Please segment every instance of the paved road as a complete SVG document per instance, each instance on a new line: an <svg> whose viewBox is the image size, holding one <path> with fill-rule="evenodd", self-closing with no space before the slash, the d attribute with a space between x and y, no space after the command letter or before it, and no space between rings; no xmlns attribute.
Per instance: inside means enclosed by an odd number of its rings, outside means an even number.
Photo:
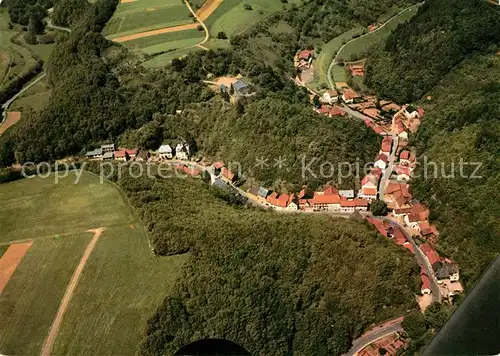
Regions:
<svg viewBox="0 0 500 356"><path fill-rule="evenodd" d="M332 90L336 88L333 81L332 80L331 71L334 65L335 66L338 62L338 56L347 45L366 36L374 33L385 27L387 24L400 15L416 6L419 6L423 3L419 3L414 5L413 5L401 11L392 17L375 30L367 33L359 37L352 39L344 44L337 52L330 65L327 72L327 77L329 85Z"/></svg>
<svg viewBox="0 0 500 356"><path fill-rule="evenodd" d="M403 331L401 320L400 322L387 326L371 333L365 336L362 336L354 341L352 346L348 353L344 354L344 356L353 356L355 355L364 348L373 342L377 340L390 335L399 331Z"/></svg>
<svg viewBox="0 0 500 356"><path fill-rule="evenodd" d="M393 219L385 217L378 217L378 219L388 221L392 226L401 228L406 238L412 245L415 252L415 256L418 263L421 267L423 267L431 282L432 302L441 302L441 296L439 286L433 272L432 268L425 257L423 253L417 245L408 229L402 225L397 221Z"/></svg>
<svg viewBox="0 0 500 356"><path fill-rule="evenodd" d="M382 177L380 181L379 190L379 199L383 201L384 199L385 191L385 187L391 175L394 168L394 165L397 147L399 142L398 141L399 139L397 135L393 134L392 135L393 142L392 145L392 149L390 154L388 158L388 163L386 168L383 173Z"/></svg>
<svg viewBox="0 0 500 356"><path fill-rule="evenodd" d="M10 99L3 104L1 108L3 109L2 116L2 124L5 119L8 108L13 101L15 100L27 90L35 84L45 76L45 73L40 73L34 80L24 87L16 94Z"/></svg>

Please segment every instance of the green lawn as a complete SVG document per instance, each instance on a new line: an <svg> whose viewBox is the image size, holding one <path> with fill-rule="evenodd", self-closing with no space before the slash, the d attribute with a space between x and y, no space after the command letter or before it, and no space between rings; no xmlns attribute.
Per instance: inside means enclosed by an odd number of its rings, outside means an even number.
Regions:
<svg viewBox="0 0 500 356"><path fill-rule="evenodd" d="M344 66L338 65L336 65L332 67L332 71L331 72L333 79L334 82L346 82L347 80L347 70Z"/></svg>
<svg viewBox="0 0 500 356"><path fill-rule="evenodd" d="M336 37L322 46L321 51L318 55L313 65L314 67L314 75L315 79L311 86L318 90L321 88L328 88L327 74L330 64L337 52L342 46L345 43L353 38L353 36L361 34L364 29L359 27L350 30Z"/></svg>
<svg viewBox="0 0 500 356"><path fill-rule="evenodd" d="M75 177L75 172L70 172L69 176L58 183L54 185L54 176L45 179L35 178L17 181L0 185L0 203L2 207L2 214L0 214L0 243L22 239L27 239L58 234L68 234L102 226L124 224L133 220L131 209L116 189L109 183L100 184L98 178L84 171L79 184L73 184Z"/></svg>
<svg viewBox="0 0 500 356"><path fill-rule="evenodd" d="M35 240L17 268L0 297L0 353L7 355L34 355L39 353L46 337L72 274L81 257L86 246L91 239L92 233L83 233L75 235L56 238Z"/></svg>
<svg viewBox="0 0 500 356"><path fill-rule="evenodd" d="M77 355L117 355L134 354L143 333L146 322L165 296L169 294L173 283L179 275L181 266L189 255L162 257L156 257L151 254L145 233L137 224L133 230L128 226L105 230L88 261L72 300L71 306L66 314L54 347L54 354Z"/></svg>
<svg viewBox="0 0 500 356"><path fill-rule="evenodd" d="M359 59L362 56L364 56L369 47L388 37L391 32L401 23L407 21L416 14L418 10L418 5L402 13L394 18L385 26L379 30L370 33L365 36L359 38L345 46L339 54L339 58L348 61Z"/></svg>
<svg viewBox="0 0 500 356"><path fill-rule="evenodd" d="M187 23L191 23L192 19L189 15L189 10L185 4L179 0L140 0L133 2L119 4L112 18L105 27L103 33L111 38L124 35L142 32L160 28L174 26Z"/></svg>
<svg viewBox="0 0 500 356"><path fill-rule="evenodd" d="M288 0L289 5L281 3L281 0L247 0L243 2L240 0L224 0L219 6L205 22L210 31L210 34L215 37L218 32L222 31L226 33L228 37L243 32L259 21L276 12L281 11L284 7L288 7L292 2L298 5L302 4L300 0ZM245 10L243 6L245 2L252 6L252 10Z"/></svg>
<svg viewBox="0 0 500 356"><path fill-rule="evenodd" d="M141 38L126 42L126 46L133 49L139 49L146 53L151 54L182 48L195 45L200 42L205 36L204 32L196 29L187 30L162 34Z"/></svg>
<svg viewBox="0 0 500 356"><path fill-rule="evenodd" d="M137 220L123 194L116 186L110 183L100 184L99 177L85 172L78 184L71 184L74 174L59 184L54 184L54 179L33 178L0 185L0 202L3 206L0 222L0 251L4 251L8 245L7 240L33 238L33 244L17 268L0 297L0 354L34 355L39 354L68 283L92 236L86 228L104 226L104 231L84 268L56 339L54 354L111 355L134 354L148 319L164 297L170 293L173 283L179 276L182 265L189 256L156 257L152 254L144 227Z"/></svg>
<svg viewBox="0 0 500 356"><path fill-rule="evenodd" d="M47 78L45 77L31 87L13 102L9 108L9 111L20 111L24 113L30 110L38 111L45 107L49 100L51 95L52 91L51 87L47 84Z"/></svg>

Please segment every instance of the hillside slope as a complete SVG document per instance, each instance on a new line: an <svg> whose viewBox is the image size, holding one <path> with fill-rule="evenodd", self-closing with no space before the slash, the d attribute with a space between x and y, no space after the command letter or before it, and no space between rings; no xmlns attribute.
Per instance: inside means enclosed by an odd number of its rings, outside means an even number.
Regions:
<svg viewBox="0 0 500 356"><path fill-rule="evenodd" d="M497 46L500 41L500 8L481 0L459 0L452 3L444 0L429 0L419 9L419 13L408 23L400 25L388 39L385 45L372 52L367 65L367 75L365 84L377 91L379 95L389 98L401 103L419 99L456 65L475 52L493 52L497 50Z"/></svg>

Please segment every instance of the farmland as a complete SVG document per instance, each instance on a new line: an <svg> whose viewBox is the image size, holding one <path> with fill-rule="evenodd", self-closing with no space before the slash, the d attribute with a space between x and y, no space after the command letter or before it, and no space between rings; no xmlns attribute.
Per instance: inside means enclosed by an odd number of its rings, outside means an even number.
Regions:
<svg viewBox="0 0 500 356"><path fill-rule="evenodd" d="M134 49L139 49L148 54L154 54L167 51L170 51L187 47L193 46L200 42L205 36L204 32L194 29L187 30L162 34L158 35L141 38L126 42L127 47Z"/></svg>
<svg viewBox="0 0 500 356"><path fill-rule="evenodd" d="M212 14L205 22L210 32L211 36L215 36L221 31L225 32L228 37L235 35L244 31L259 21L276 12L281 10L288 5L283 4L280 0L249 0L245 2L238 0L225 0ZM301 4L301 0L287 1L297 5ZM248 4L253 8L250 10L246 10L243 4Z"/></svg>
<svg viewBox="0 0 500 356"><path fill-rule="evenodd" d="M5 251L11 241L18 239L34 241L32 245L13 274L0 297L0 354L39 354L51 326L69 282L92 236L86 229L102 226L104 230L83 270L56 338L53 351L57 354L131 354L138 344L145 322L170 289L180 272L180 268L188 256L156 257L151 253L145 230L116 186L110 183L100 184L98 177L84 172L79 184L72 184L75 175L71 172L69 177L54 185L54 177L27 179L0 185L0 200L5 208L0 219L1 232L0 255Z"/></svg>
<svg viewBox="0 0 500 356"><path fill-rule="evenodd" d="M194 21L189 16L189 9L179 0L139 0L132 2L120 3L117 8L113 16L104 29L103 34L112 39L118 37L162 28L191 23Z"/></svg>

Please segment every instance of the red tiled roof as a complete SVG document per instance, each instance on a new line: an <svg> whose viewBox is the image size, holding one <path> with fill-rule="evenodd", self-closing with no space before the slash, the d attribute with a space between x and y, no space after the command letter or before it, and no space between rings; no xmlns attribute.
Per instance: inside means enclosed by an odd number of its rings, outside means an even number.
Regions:
<svg viewBox="0 0 500 356"><path fill-rule="evenodd" d="M426 289L431 290L431 284L429 276L426 274L424 269L422 267L420 275L422 286L421 290L422 290Z"/></svg>
<svg viewBox="0 0 500 356"><path fill-rule="evenodd" d="M395 170L398 175L401 174L403 174L409 177L411 176L411 171L409 167L405 167L405 166L398 165Z"/></svg>
<svg viewBox="0 0 500 356"><path fill-rule="evenodd" d="M415 253L413 246L410 242L405 242L404 244L403 242L403 247L407 249L413 254Z"/></svg>
<svg viewBox="0 0 500 356"><path fill-rule="evenodd" d="M384 152L390 152L391 150L392 142L392 138L389 136L387 136L383 138L381 150Z"/></svg>
<svg viewBox="0 0 500 356"><path fill-rule="evenodd" d="M333 187L328 185L328 186L325 187L322 192L325 195L330 195L335 194L333 195L338 195L339 192L337 188Z"/></svg>
<svg viewBox="0 0 500 356"><path fill-rule="evenodd" d="M344 207L367 207L368 205L368 201L365 199L361 199L357 198L359 199L347 200L342 200L341 202L341 206Z"/></svg>
<svg viewBox="0 0 500 356"><path fill-rule="evenodd" d="M312 55L312 51L308 50L303 50L298 54L298 58L302 60L309 60L309 59Z"/></svg>
<svg viewBox="0 0 500 356"><path fill-rule="evenodd" d="M380 234L381 234L386 237L388 237L388 233L386 228L384 226L383 222L377 219L373 218L367 218L368 223L369 222L376 227Z"/></svg>
<svg viewBox="0 0 500 356"><path fill-rule="evenodd" d="M298 194L298 198L301 199L306 195L307 191L306 187L305 189L304 187Z"/></svg>
<svg viewBox="0 0 500 356"><path fill-rule="evenodd" d="M402 245L406 242L406 238L401 228L396 226L393 230L393 236L395 241L398 245Z"/></svg>
<svg viewBox="0 0 500 356"><path fill-rule="evenodd" d="M330 109L329 114L332 116L341 116L345 115L345 111L343 110L338 106L335 106Z"/></svg>
<svg viewBox="0 0 500 356"><path fill-rule="evenodd" d="M376 186L377 181L377 177L372 174L369 174L365 176L361 182L361 186L364 186L370 183L375 186Z"/></svg>
<svg viewBox="0 0 500 356"><path fill-rule="evenodd" d="M235 174L230 171L230 170L225 167L223 167L221 172L223 176L230 180L233 180L235 176Z"/></svg>
<svg viewBox="0 0 500 356"><path fill-rule="evenodd" d="M374 132L380 135L386 134L387 132L379 126L377 125L376 124L373 128Z"/></svg>
<svg viewBox="0 0 500 356"><path fill-rule="evenodd" d="M340 204L341 200L341 196L334 194L314 194L316 195L312 198L307 201L311 204Z"/></svg>
<svg viewBox="0 0 500 356"><path fill-rule="evenodd" d="M377 180L381 177L382 173L382 169L380 168L372 168L371 170L371 174L373 174L377 179Z"/></svg>
<svg viewBox="0 0 500 356"><path fill-rule="evenodd" d="M196 176L200 175L200 171L192 167L190 167L184 166L183 169L184 173L185 173L192 176Z"/></svg>
<svg viewBox="0 0 500 356"><path fill-rule="evenodd" d="M389 182L389 183L386 189L385 188L385 193L388 194L393 194L398 191L400 191L401 188L399 183Z"/></svg>
<svg viewBox="0 0 500 356"><path fill-rule="evenodd" d="M417 110L419 117L423 117L425 114L425 112L423 108L419 107L418 109L417 107Z"/></svg>
<svg viewBox="0 0 500 356"><path fill-rule="evenodd" d="M421 226L421 234L424 236L430 235L432 234L438 236L439 234L439 233L436 226L434 225L430 225L432 226L422 228Z"/></svg>
<svg viewBox="0 0 500 356"><path fill-rule="evenodd" d="M375 160L376 162L380 160L381 160L385 163L387 163L388 159L388 157L384 154L379 154L376 158Z"/></svg>
<svg viewBox="0 0 500 356"><path fill-rule="evenodd" d="M421 251L422 251L429 261L430 264L432 265L440 260L440 258L438 254L432 246L428 243L424 243L424 244L420 246Z"/></svg>
<svg viewBox="0 0 500 356"><path fill-rule="evenodd" d="M420 220L427 220L430 212L429 209L422 204L420 203L418 203L414 205L412 210L413 212L413 213L417 214Z"/></svg>
<svg viewBox="0 0 500 356"><path fill-rule="evenodd" d="M403 196L397 196L395 200L398 207L401 207L405 205L407 201Z"/></svg>
<svg viewBox="0 0 500 356"><path fill-rule="evenodd" d="M410 152L406 150L404 152L403 150L401 154L400 155L400 159L403 159L408 160L409 158Z"/></svg>
<svg viewBox="0 0 500 356"><path fill-rule="evenodd" d="M213 164L216 169L220 169L220 168L224 167L224 163L225 162L219 161L217 162L216 162Z"/></svg>
<svg viewBox="0 0 500 356"><path fill-rule="evenodd" d="M346 101L347 100L351 100L359 97L359 95L352 89L348 89L344 91L343 95Z"/></svg>
<svg viewBox="0 0 500 356"><path fill-rule="evenodd" d="M121 158L126 157L126 154L128 154L130 158L136 155L138 150L136 149L119 148L114 154L115 156L115 158Z"/></svg>
<svg viewBox="0 0 500 356"><path fill-rule="evenodd" d="M366 188L366 187L362 189L363 194L366 196L376 196L377 192L377 188Z"/></svg>

